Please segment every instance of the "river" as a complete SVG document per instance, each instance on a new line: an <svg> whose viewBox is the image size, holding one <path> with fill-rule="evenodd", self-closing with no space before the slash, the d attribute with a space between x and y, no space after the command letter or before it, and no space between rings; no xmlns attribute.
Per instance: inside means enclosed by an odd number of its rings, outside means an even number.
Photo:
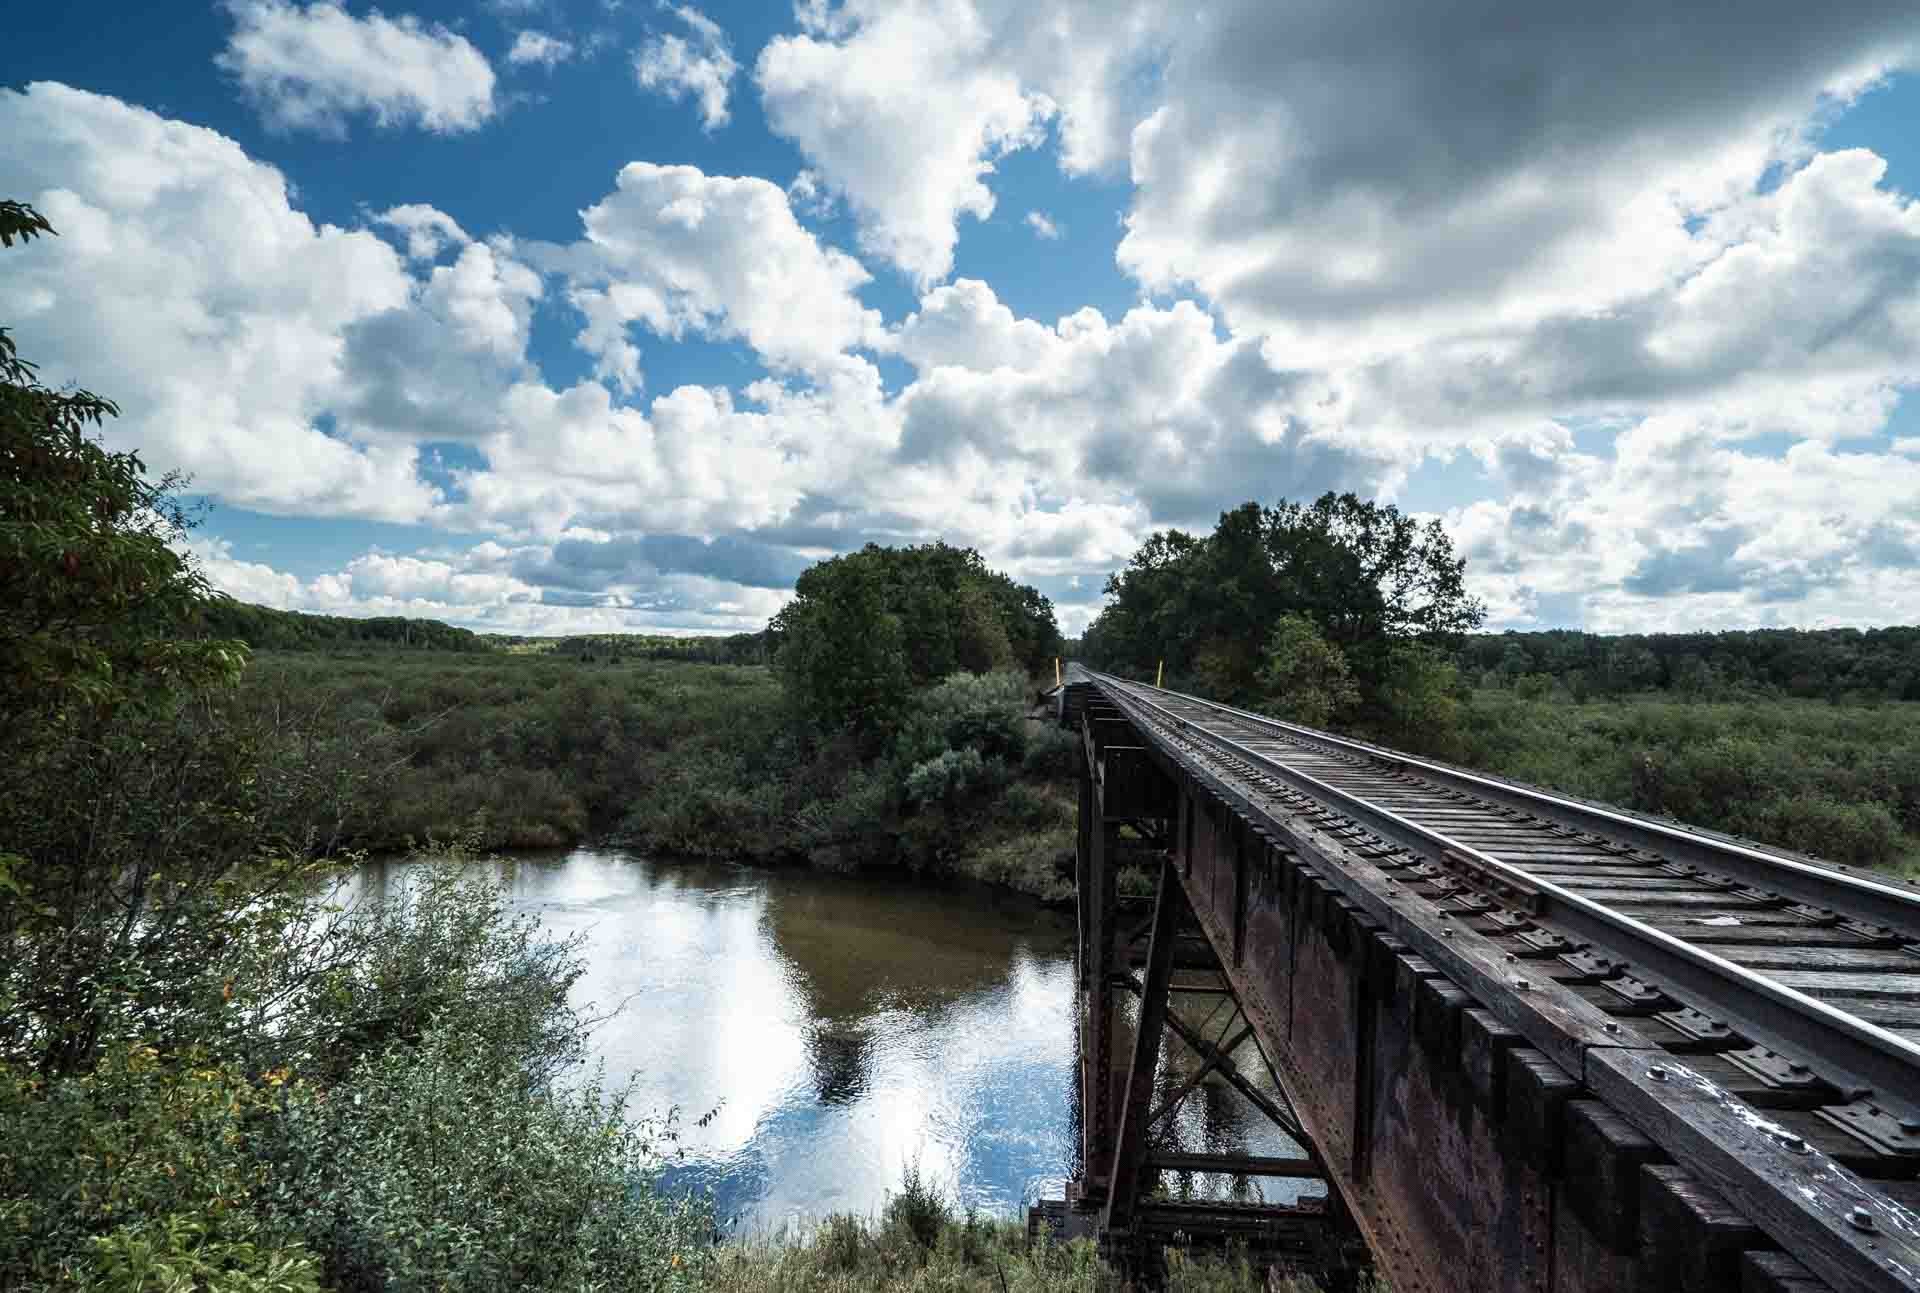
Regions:
<svg viewBox="0 0 1920 1293"><path fill-rule="evenodd" d="M891 880L705 863L664 863L615 850L520 855L496 866L517 909L536 913L555 936L583 935L586 973L574 990L577 1004L622 1007L594 1036L595 1053L615 1082L632 1080L637 1111L679 1109L682 1155L667 1184L710 1190L720 1217L741 1234L808 1226L833 1210L876 1216L910 1161L958 1202L1009 1215L1034 1198L1060 1196L1072 1155L1074 1021L1072 916L980 888L933 888ZM1181 1107L1176 1130L1187 1146L1286 1153L1257 1132L1240 1097L1209 1082ZM373 894L403 882L410 862L369 863L356 887Z"/></svg>

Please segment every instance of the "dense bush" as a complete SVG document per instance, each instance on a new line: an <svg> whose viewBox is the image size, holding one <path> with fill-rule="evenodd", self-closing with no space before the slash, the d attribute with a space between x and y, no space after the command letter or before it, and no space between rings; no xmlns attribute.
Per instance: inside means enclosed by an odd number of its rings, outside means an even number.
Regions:
<svg viewBox="0 0 1920 1293"><path fill-rule="evenodd" d="M667 1289L696 1280L711 1222L699 1202L669 1200L652 1187L672 1123L631 1118L620 1094L558 1079L581 1056L590 1020L568 1001L581 967L575 945L542 939L531 919L510 916L501 889L456 862L411 872L401 894L348 906L315 901L302 918L279 922L284 955L322 972L236 980L195 1008L215 1018L189 1035L220 1039L167 1049L142 1039L144 1019L124 1015L89 1069L43 1074L16 1059L0 1063L0 1287L280 1289L495 1289Z"/></svg>
<svg viewBox="0 0 1920 1293"><path fill-rule="evenodd" d="M658 1290L694 1286L712 1230L710 1216L694 1202L674 1202L652 1186L661 1125L630 1119L622 1098L604 1094L597 1084L532 1090L521 1057L470 1031L471 1015L440 1023L413 1045L386 1048L365 1058L325 1098L291 1104L272 1142L273 1172L269 1198L323 1258L327 1284L336 1289L489 1293L502 1289Z"/></svg>
<svg viewBox="0 0 1920 1293"><path fill-rule="evenodd" d="M16 1064L0 1065L0 1287L26 1289L70 1281L105 1288L180 1287L247 1288L241 1276L278 1271L293 1288L312 1287L316 1266L294 1232L262 1208L260 1194L268 1175L259 1148L286 1096L284 1070L254 1078L195 1047L169 1055L139 1041L115 1040L87 1072L44 1077ZM189 1271L199 1284L138 1283L138 1272Z"/></svg>
<svg viewBox="0 0 1920 1293"><path fill-rule="evenodd" d="M1478 691L1460 713L1457 757L1469 764L1580 795L1727 831L1843 862L1888 866L1920 864L1920 713L1906 704L1843 706L1811 701L1700 703L1651 698L1601 703L1522 699L1510 690Z"/></svg>

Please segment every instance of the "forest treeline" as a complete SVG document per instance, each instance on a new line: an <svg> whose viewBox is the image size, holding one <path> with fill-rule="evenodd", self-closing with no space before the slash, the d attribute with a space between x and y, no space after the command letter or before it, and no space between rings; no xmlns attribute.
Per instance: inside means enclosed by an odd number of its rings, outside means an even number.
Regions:
<svg viewBox="0 0 1920 1293"><path fill-rule="evenodd" d="M1602 635L1569 630L1468 635L1453 656L1462 670L1476 685L1542 692L1558 682L1572 701L1659 691L1694 698L1786 697L1857 701L1920 701L1920 627L1898 626L1868 629L1764 629L1698 633Z"/></svg>
<svg viewBox="0 0 1920 1293"><path fill-rule="evenodd" d="M512 652L545 655L588 663L610 663L639 660L688 662L727 665L765 665L771 661L770 633L764 629L756 632L708 636L612 633L551 637L493 634L480 635L487 646Z"/></svg>
<svg viewBox="0 0 1920 1293"><path fill-rule="evenodd" d="M361 618L286 611L219 597L207 599L195 612L199 634L207 638L238 641L256 650L283 651L321 651L366 646L463 652L490 650L490 645L479 633L431 619L386 616Z"/></svg>

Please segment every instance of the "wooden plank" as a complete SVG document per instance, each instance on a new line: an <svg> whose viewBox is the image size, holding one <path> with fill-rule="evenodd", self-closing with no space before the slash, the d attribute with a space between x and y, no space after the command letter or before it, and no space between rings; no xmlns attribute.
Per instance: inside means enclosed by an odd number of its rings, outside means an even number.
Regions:
<svg viewBox="0 0 1920 1293"><path fill-rule="evenodd" d="M1724 893L1702 885L1696 880L1679 877L1663 876L1652 878L1635 878L1596 874L1586 877L1567 879L1559 882L1561 886L1575 893L1606 894L1605 901L1611 904L1618 900L1645 896L1650 900L1671 901L1674 897L1697 895L1717 905L1727 901Z"/></svg>
<svg viewBox="0 0 1920 1293"><path fill-rule="evenodd" d="M1814 1276L1806 1267L1785 1253L1758 1251L1744 1253L1741 1258L1739 1293L1832 1293L1830 1285Z"/></svg>
<svg viewBox="0 0 1920 1293"><path fill-rule="evenodd" d="M1729 914L1745 920L1747 914L1767 911L1765 907L1718 892L1686 893L1663 889L1640 894L1624 893L1608 896L1607 905L1619 908L1653 909L1666 913L1705 915Z"/></svg>
<svg viewBox="0 0 1920 1293"><path fill-rule="evenodd" d="M1903 971L1920 973L1920 957L1898 949L1861 948L1780 944L1756 946L1722 944L1719 940L1694 939L1704 949L1735 963L1754 969L1899 973Z"/></svg>
<svg viewBox="0 0 1920 1293"><path fill-rule="evenodd" d="M1651 1163L1641 1169L1640 1231L1644 1273L1655 1288L1681 1290L1738 1289L1742 1252L1764 1246L1768 1241L1749 1220L1720 1195L1681 1167Z"/></svg>
<svg viewBox="0 0 1920 1293"><path fill-rule="evenodd" d="M1920 1002L1852 994L1819 992L1812 995L1829 1005L1868 1022L1885 1027L1920 1028Z"/></svg>
<svg viewBox="0 0 1920 1293"><path fill-rule="evenodd" d="M1684 1058L1657 1051L1596 1047L1588 1052L1584 1075L1588 1087L1812 1271L1842 1293L1911 1293L1920 1278L1920 1226L1889 1211L1871 1233L1848 1222L1849 1211L1875 1197L1818 1148L1796 1153L1746 1106L1689 1071Z"/></svg>
<svg viewBox="0 0 1920 1293"><path fill-rule="evenodd" d="M1570 866L1565 864L1541 865L1530 863L1526 868L1529 875L1537 878L1558 881L1564 880L1575 883L1591 879L1618 882L1676 879L1670 871L1659 868L1614 865Z"/></svg>
<svg viewBox="0 0 1920 1293"><path fill-rule="evenodd" d="M1735 923L1723 923L1693 912L1666 913L1644 912L1636 917L1645 924L1691 941L1709 941L1725 944L1824 946L1871 946L1873 941L1853 932L1809 925L1802 917L1781 909L1758 909L1740 913Z"/></svg>

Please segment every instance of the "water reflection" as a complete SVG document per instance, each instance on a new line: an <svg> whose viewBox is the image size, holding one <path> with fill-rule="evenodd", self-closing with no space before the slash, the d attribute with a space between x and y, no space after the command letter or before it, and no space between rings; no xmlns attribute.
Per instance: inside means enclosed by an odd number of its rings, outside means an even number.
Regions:
<svg viewBox="0 0 1920 1293"><path fill-rule="evenodd" d="M816 1218L834 1209L876 1214L910 1160L964 1201L1007 1212L1040 1195L1059 1197L1078 1144L1072 920L1019 900L796 871L771 872L714 864L662 864L615 850L523 855L498 870L519 909L536 913L556 936L584 935L587 971L574 990L577 1003L621 1010L595 1034L594 1050L614 1080L634 1079L636 1110L680 1109L686 1156L669 1181L711 1190L722 1215L747 1232ZM1218 1078L1201 1083L1164 1122L1155 1137L1169 1149L1283 1155L1299 1151ZM1208 1036L1221 1032L1226 1017L1219 998L1176 998L1174 1008ZM365 867L357 887L371 895L402 885L412 864L387 862ZM1160 1072L1163 1096L1199 1061L1169 1034ZM1230 1188L1224 1177L1165 1178L1170 1193L1218 1197ZM1257 1185L1267 1199L1292 1199L1302 1183L1267 1180ZM1243 1071L1268 1088L1249 1043L1234 1054ZM1131 1053L1131 1019L1123 1016L1114 1041L1122 1065Z"/></svg>
<svg viewBox="0 0 1920 1293"><path fill-rule="evenodd" d="M575 988L577 1002L623 1007L595 1036L595 1051L615 1080L634 1079L637 1109L680 1108L686 1156L670 1180L710 1188L723 1214L750 1230L844 1209L876 1213L910 1160L966 1201L1005 1211L1041 1194L1058 1194L1068 1169L1073 997L1070 921L1018 901L802 872L769 872L707 864L663 864L609 850L519 858L501 872L518 907L537 912L556 935L584 934L587 972ZM360 880L364 891L381 891L403 882L410 863L371 864Z"/></svg>

